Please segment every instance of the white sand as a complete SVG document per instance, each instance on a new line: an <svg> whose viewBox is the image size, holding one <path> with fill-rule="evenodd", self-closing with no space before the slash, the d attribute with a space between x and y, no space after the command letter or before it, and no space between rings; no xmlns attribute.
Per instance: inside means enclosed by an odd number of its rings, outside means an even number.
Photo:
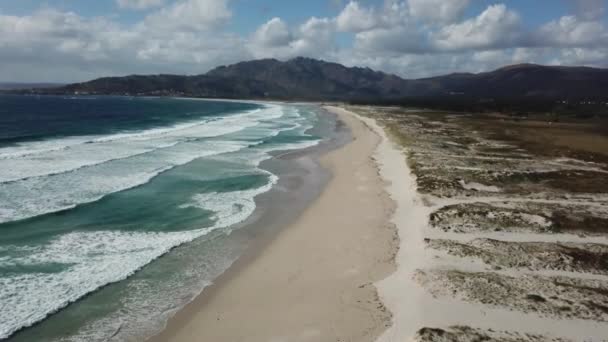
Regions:
<svg viewBox="0 0 608 342"><path fill-rule="evenodd" d="M607 324L581 320L560 320L467 302L452 298L435 298L412 278L417 270L450 268L466 271L482 271L482 265L425 248L424 237L451 238L457 240L487 236L516 241L573 239L587 241L580 237L560 235L486 233L462 235L433 231L428 224L429 213L444 204L499 200L481 196L468 198L431 201L417 194L415 178L408 167L403 149L392 142L381 127L372 119L362 117L341 108L326 107L341 117L353 131L355 141L324 157L322 163L335 175L319 198L291 225L283 231L251 260L232 270L173 319L166 330L151 341L374 341L411 341L419 329L425 327L446 328L453 325L466 325L476 328L515 331L584 340L600 341L608 336ZM400 239L395 268L391 258L395 249L394 226ZM381 300L393 316L386 312L376 296L376 287Z"/></svg>
<svg viewBox="0 0 608 342"><path fill-rule="evenodd" d="M381 176L388 182L387 191L397 206L391 221L396 225L400 240L400 245L396 260L398 268L392 275L376 284L382 301L393 314L393 325L377 341L406 341L413 338L417 330L424 326L425 321L423 300L429 297L424 291L412 278L415 270L424 265L424 231L428 224L430 209L423 204L416 191L416 181L406 162L406 157L401 148L393 143L387 136L385 132L373 119L360 118L382 138L375 155L376 160L379 165Z"/></svg>
<svg viewBox="0 0 608 342"><path fill-rule="evenodd" d="M478 265L466 259L457 259L424 247L424 237L443 238L464 237L431 230L428 221L429 214L440 206L430 202L426 197L424 202L416 190L416 181L407 164L403 148L392 142L381 127L372 118L359 117L382 138L375 155L382 176L388 184L387 191L397 206L392 219L397 228L400 240L399 251L396 258L397 270L390 276L376 284L381 299L385 305L393 314L393 325L376 340L381 342L390 341L398 342L414 340L417 331L424 327L445 328L456 325L463 325L480 328L564 337L577 341L600 341L608 338L608 324L578 319L562 320L461 301L453 298L434 298L412 278L417 269L429 269L456 268L465 271L480 271ZM531 236L554 239L575 239L575 237L562 235L554 236L515 233L508 235L511 239L529 241ZM480 196L461 200L452 199L445 202L469 202L484 201L484 197ZM467 234L470 239L484 234Z"/></svg>
<svg viewBox="0 0 608 342"><path fill-rule="evenodd" d="M390 315L381 304L373 283L385 277L395 269L393 259L397 245L395 230L388 220L394 207L383 188L383 183L371 157L381 139L353 116L338 110L340 117L352 131L354 139L351 143L322 157L321 163L331 170L333 177L318 198L291 224L265 245L250 259L231 269L170 321L166 329L151 341L255 341L265 342L298 341L373 341L390 325Z"/></svg>

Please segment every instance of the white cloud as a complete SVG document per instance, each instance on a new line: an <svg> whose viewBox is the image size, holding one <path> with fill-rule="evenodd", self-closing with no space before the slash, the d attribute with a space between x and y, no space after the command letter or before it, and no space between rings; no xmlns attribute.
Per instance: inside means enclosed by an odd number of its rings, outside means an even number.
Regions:
<svg viewBox="0 0 608 342"><path fill-rule="evenodd" d="M405 54L389 56L371 56L354 52L342 51L339 56L338 61L346 65L355 66L366 66L377 70L381 70L399 75L406 78L419 78L446 74L454 72L471 71L479 71L471 68L475 64L471 64L471 57L469 53L443 54Z"/></svg>
<svg viewBox="0 0 608 342"><path fill-rule="evenodd" d="M162 9L157 12L150 15L145 19L145 24L152 28L166 30L191 31L203 30L216 27L231 18L232 14L228 7L228 0L182 0Z"/></svg>
<svg viewBox="0 0 608 342"><path fill-rule="evenodd" d="M560 50L558 56L553 60L554 64L567 65L588 65L602 67L608 67L608 48L602 47L604 48L573 48Z"/></svg>
<svg viewBox="0 0 608 342"><path fill-rule="evenodd" d="M443 0L408 0L410 11L413 17L428 19L432 21L447 22L452 22L460 18L464 11L470 3L470 0L451 0L447 1Z"/></svg>
<svg viewBox="0 0 608 342"><path fill-rule="evenodd" d="M392 28L382 28L358 33L355 38L355 43L354 47L359 50L375 55L380 54L387 54L392 55L406 53L418 53L429 52L430 47L427 41L427 37L423 36L423 33L417 31L415 27L407 26L399 26Z"/></svg>
<svg viewBox="0 0 608 342"><path fill-rule="evenodd" d="M174 1L150 0L114 0L130 7L149 10L140 21L130 24L119 22L111 17L85 17L73 12L56 10L46 7L27 15L0 15L0 74L4 80L31 81L77 81L101 76L140 73L175 73L198 74L218 65L256 58L273 57L283 59L302 56L325 59L351 65L367 66L407 77L420 77L454 72L490 70L505 64L524 62L608 66L608 34L604 19L591 14L601 10L600 2L579 0L586 5L568 15L530 28L515 11L502 4L494 5L471 17L463 18L463 10L470 1L404 0L384 0L380 6L361 1L342 1L341 9L335 17L320 18L312 17L291 25L279 16L268 20L251 32L240 35L229 31L233 15L229 0L180 0ZM161 8L150 9L153 4L160 4Z"/></svg>
<svg viewBox="0 0 608 342"><path fill-rule="evenodd" d="M101 18L87 20L71 12L61 12L50 9L45 9L28 16L0 16L0 45L1 49L0 56L4 61L5 55L18 56L27 59L41 59L46 57L44 51L52 56L53 53L66 54L78 53L82 58L91 59L104 59L102 42L96 39L96 32L116 29L114 24Z"/></svg>
<svg viewBox="0 0 608 342"><path fill-rule="evenodd" d="M370 7L363 7L356 1L350 1L335 19L338 31L355 33L367 31L380 28L388 29L406 25L412 20L407 3L397 0L385 0L384 5L378 8Z"/></svg>
<svg viewBox="0 0 608 342"><path fill-rule="evenodd" d="M165 0L116 0L117 5L121 8L134 9L138 10L142 10L161 6Z"/></svg>
<svg viewBox="0 0 608 342"><path fill-rule="evenodd" d="M291 34L287 26L284 21L279 18L275 17L264 24L257 29L253 36L254 42L264 47L274 47L287 45L292 39Z"/></svg>
<svg viewBox="0 0 608 342"><path fill-rule="evenodd" d="M557 46L577 46L579 47L605 45L608 41L608 34L602 22L596 21L592 21L582 20L574 16L565 16L557 20L552 21L542 26L539 31L538 44Z"/></svg>
<svg viewBox="0 0 608 342"><path fill-rule="evenodd" d="M474 61L485 63L499 63L503 61L507 61L509 58L504 50L491 50L489 51L481 51L473 53L472 57Z"/></svg>
<svg viewBox="0 0 608 342"><path fill-rule="evenodd" d="M363 8L355 1L350 1L336 18L337 26L337 30L345 32L358 32L368 30L373 28L378 24L376 16L373 9Z"/></svg>
<svg viewBox="0 0 608 342"><path fill-rule="evenodd" d="M355 32L354 48L376 56L383 54L397 54L407 52L418 53L428 51L427 37L421 26L417 25L410 14L407 3L400 1L388 1L380 8L360 8L356 2L350 2L336 19L339 30Z"/></svg>
<svg viewBox="0 0 608 342"><path fill-rule="evenodd" d="M334 40L336 29L335 21L327 18L322 18L312 17L295 29L290 31L281 19L273 19L262 25L257 29L249 46L251 53L257 58L266 58L271 57L284 59L299 56L322 58L326 58L332 54L336 48Z"/></svg>
<svg viewBox="0 0 608 342"><path fill-rule="evenodd" d="M320 41L326 41L331 40L333 34L335 30L335 26L333 21L327 18L322 18L312 17L300 26L299 30L303 38L308 39L316 39Z"/></svg>
<svg viewBox="0 0 608 342"><path fill-rule="evenodd" d="M521 36L520 18L518 14L509 10L504 4L490 6L477 17L458 23L449 25L442 28L435 36L435 44L438 49L445 50L482 49L508 47Z"/></svg>
<svg viewBox="0 0 608 342"><path fill-rule="evenodd" d="M518 14L510 10L504 5L494 5L489 7L477 16L461 22L449 24L422 25L406 11L401 11L398 20L383 20L381 25L375 28L357 33L355 37L355 48L374 53L386 53L390 54L409 53L426 53L433 52L442 53L454 51L499 49L512 47L520 43L520 39L524 36L520 18ZM383 13L392 13L388 9Z"/></svg>
<svg viewBox="0 0 608 342"><path fill-rule="evenodd" d="M242 38L219 30L209 31L226 18L225 1L215 1L216 5L209 5L210 1L182 1L152 14L142 22L126 26L104 18L84 18L72 12L63 12L51 9L44 9L27 16L14 16L0 15L0 73L3 79L30 81L77 81L102 76L138 73L201 73L218 64L223 64L251 58ZM157 21L163 16L169 17L194 4L199 6L204 3L208 4L197 9L215 9L215 18L210 11L198 16L196 12L185 19L193 20L200 19L195 25L166 25Z"/></svg>
<svg viewBox="0 0 608 342"><path fill-rule="evenodd" d="M310 57L319 57L331 53L335 48L334 36L335 32L335 22L326 18L319 18L313 17L299 27L299 38L291 44L294 50L295 55L298 55Z"/></svg>
<svg viewBox="0 0 608 342"><path fill-rule="evenodd" d="M521 48L515 48L511 57L511 62L516 64L523 63L536 63L539 59L543 53L543 49Z"/></svg>

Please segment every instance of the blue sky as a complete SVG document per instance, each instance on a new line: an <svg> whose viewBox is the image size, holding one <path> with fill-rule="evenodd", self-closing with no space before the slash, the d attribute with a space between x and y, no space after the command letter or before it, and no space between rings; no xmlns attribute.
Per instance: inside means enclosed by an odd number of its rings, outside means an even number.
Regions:
<svg viewBox="0 0 608 342"><path fill-rule="evenodd" d="M311 16L326 17L336 16L347 1L316 0L300 1L268 0L238 0L233 2L234 20L231 25L235 32L245 33L253 31L257 26L274 17L279 17L292 24L304 21ZM49 0L45 1L33 0L20 0L18 1L6 1L0 2L0 11L4 14L27 15L41 8L48 7L68 11L73 11L85 17L104 16L110 16L123 23L134 23L142 19L146 15L145 11L122 10L115 0L84 1L80 0ZM539 25L552 19L576 12L576 2L568 0L512 0L504 2L518 11L529 25ZM489 5L500 3L500 1L479 0L473 1L466 11L468 16L473 16L481 12ZM377 6L384 4L382 0L361 0L359 4Z"/></svg>
<svg viewBox="0 0 608 342"><path fill-rule="evenodd" d="M233 2L235 17L235 28L239 31L244 33L256 28L260 24L276 16L282 18L291 23L305 20L311 16L325 17L337 15L347 1L316 0L300 1L295 2L280 0L238 0ZM5 14L26 15L40 8L49 7L67 11L73 11L87 17L98 16L113 16L125 23L133 23L143 18L146 12L129 10L124 12L114 0L85 1L78 0L21 0L17 1L0 1L0 10ZM503 2L521 13L524 18L532 25L538 25L551 19L570 14L574 14L576 7L575 1L563 0L511 0ZM490 5L499 3L501 1L479 0L472 1L466 12L470 16L477 14ZM383 0L364 0L358 2L362 5L373 5L377 6L383 4Z"/></svg>
<svg viewBox="0 0 608 342"><path fill-rule="evenodd" d="M137 73L167 73L190 74L202 73L218 65L258 58L288 59L299 55L339 62L348 65L366 66L412 78L462 71L478 72L509 64L527 62L550 64L604 66L608 58L607 0L520 0L500 1L478 0L318 0L298 1L260 0L50 0L42 1L30 0L8 1L0 1L0 81L78 81L101 76Z"/></svg>

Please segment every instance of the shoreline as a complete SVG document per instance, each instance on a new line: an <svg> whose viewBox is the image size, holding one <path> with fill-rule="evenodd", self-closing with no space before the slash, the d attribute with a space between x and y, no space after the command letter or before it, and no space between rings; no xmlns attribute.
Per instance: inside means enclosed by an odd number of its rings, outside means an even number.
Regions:
<svg viewBox="0 0 608 342"><path fill-rule="evenodd" d="M416 178L408 165L404 147L400 146L392 139L384 128L374 119L355 114L382 138L376 156L380 173L389 184L385 187L391 198L396 204L396 209L391 218L396 227L400 240L399 248L395 260L397 267L395 272L375 284L378 288L381 299L393 314L393 325L378 338L377 342L402 341L414 340L419 329L424 326L425 313L421 304L421 300L425 295L422 288L415 282L414 277L416 271L425 264L425 255L424 232L427 226L430 210L424 205L418 192Z"/></svg>
<svg viewBox="0 0 608 342"><path fill-rule="evenodd" d="M354 140L320 156L320 164L331 173L330 179L317 197L285 227L256 241L235 263L190 303L176 313L161 333L147 340L152 342L169 341L216 340L246 341L291 340L341 340L374 341L390 324L391 315L380 301L374 284L395 271L394 258L397 248L396 228L387 220L395 208L384 188L385 184L373 159L381 138L359 119L350 113L326 107L350 128ZM358 171L353 174L353 166Z"/></svg>
<svg viewBox="0 0 608 342"><path fill-rule="evenodd" d="M207 290L206 285L226 270L243 251L259 249L263 241L269 239L286 224L291 221L316 197L327 182L330 176L317 162L318 156L339 147L350 139L349 132L340 125L336 125L337 121L334 115L323 115L322 129L313 126L312 132L323 138L319 144L299 150L286 150L273 152L273 157L262 162L258 167L281 177L270 190L255 197L256 209L247 219L224 231L218 230L187 243L180 245L143 267L133 277L110 284L92 292L75 303L12 335L9 340L29 340L33 336L48 334L49 338L60 338L65 335L86 332L88 327L84 325L72 331L65 332L55 328L82 307L92 306L101 299L121 292L120 298L127 298L127 288L161 271L168 265L178 265L189 273L196 273L179 287L167 292L167 297L160 292L158 296L150 297L140 297L139 303L158 301L159 314L152 319L144 320L145 324L124 323L108 314L99 336L112 336L112 340L143 340L162 330L168 318L178 311L194 298ZM213 258L217 246L226 247L216 251L219 258ZM199 269L201 278L198 283L194 278L199 276ZM282 207L279 206L287 201L290 205ZM141 316L130 315L135 321ZM168 298L176 300L159 302ZM198 253L197 248L203 249ZM87 323L94 320L83 321Z"/></svg>

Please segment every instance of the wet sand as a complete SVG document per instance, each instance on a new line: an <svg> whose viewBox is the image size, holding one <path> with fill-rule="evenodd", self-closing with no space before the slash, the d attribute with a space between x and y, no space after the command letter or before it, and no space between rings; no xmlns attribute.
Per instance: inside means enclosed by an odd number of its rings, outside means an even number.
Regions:
<svg viewBox="0 0 608 342"><path fill-rule="evenodd" d="M318 197L290 224L242 258L197 298L173 317L165 330L150 341L373 341L390 326L391 315L379 300L374 283L384 278L395 270L394 257L399 243L394 225L389 221L395 206L386 192L376 164L373 158L381 138L360 120L347 112L331 108L352 131L353 141L320 157L320 163L333 174L331 179Z"/></svg>

